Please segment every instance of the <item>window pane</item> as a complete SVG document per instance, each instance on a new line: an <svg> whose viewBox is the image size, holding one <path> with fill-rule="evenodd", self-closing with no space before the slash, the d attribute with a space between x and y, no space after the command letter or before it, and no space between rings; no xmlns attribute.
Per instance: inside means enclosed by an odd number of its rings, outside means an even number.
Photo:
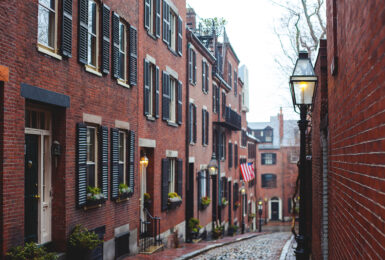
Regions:
<svg viewBox="0 0 385 260"><path fill-rule="evenodd" d="M96 66L96 37L90 34L88 36L88 64L91 65Z"/></svg>
<svg viewBox="0 0 385 260"><path fill-rule="evenodd" d="M41 5L39 5L38 16L38 42L48 47L53 48L54 48L55 25L55 13L46 8Z"/></svg>
<svg viewBox="0 0 385 260"><path fill-rule="evenodd" d="M96 3L92 1L89 2L88 23L88 29L92 34L96 34Z"/></svg>
<svg viewBox="0 0 385 260"><path fill-rule="evenodd" d="M89 186L94 187L95 185L95 165L93 164L88 164L87 167L87 186Z"/></svg>
<svg viewBox="0 0 385 260"><path fill-rule="evenodd" d="M125 44L125 32L124 34L125 30L124 26L121 22L119 25L120 29L119 27L119 40L120 50L121 52L125 52L125 48L124 50Z"/></svg>
<svg viewBox="0 0 385 260"><path fill-rule="evenodd" d="M87 161L91 162L95 162L95 129L93 128L87 128Z"/></svg>
<svg viewBox="0 0 385 260"><path fill-rule="evenodd" d="M124 162L124 145L125 137L123 132L120 132L119 135L119 160L120 162Z"/></svg>

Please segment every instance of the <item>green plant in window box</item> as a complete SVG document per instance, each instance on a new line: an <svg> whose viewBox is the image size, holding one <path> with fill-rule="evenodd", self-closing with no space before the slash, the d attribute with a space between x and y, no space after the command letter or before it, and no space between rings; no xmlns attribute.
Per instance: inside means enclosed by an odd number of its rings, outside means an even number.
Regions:
<svg viewBox="0 0 385 260"><path fill-rule="evenodd" d="M31 242L30 243L26 243L25 246L19 246L11 248L9 251L6 255L7 259L14 260L23 260L27 259L27 260L31 259L36 260L56 260L57 258L56 254L51 252L47 252L45 248L43 247L38 247L35 243Z"/></svg>
<svg viewBox="0 0 385 260"><path fill-rule="evenodd" d="M204 196L203 198L202 196L200 203L201 209L204 209L208 207L211 202L211 201L210 197L206 196Z"/></svg>
<svg viewBox="0 0 385 260"><path fill-rule="evenodd" d="M95 232L91 231L80 225L76 225L74 229L69 238L69 244L68 242L69 248L68 252L71 259L89 259L91 251L93 250L103 242L98 236Z"/></svg>
<svg viewBox="0 0 385 260"><path fill-rule="evenodd" d="M100 188L96 187L87 186L87 206L91 206L100 204L104 202L105 201L105 197L103 193L102 194Z"/></svg>
<svg viewBox="0 0 385 260"><path fill-rule="evenodd" d="M170 209L173 209L181 205L182 201L181 197L175 192L170 192L172 193L168 193L168 205Z"/></svg>
<svg viewBox="0 0 385 260"><path fill-rule="evenodd" d="M256 217L256 214L254 213L249 213L248 216L249 219L251 220Z"/></svg>
<svg viewBox="0 0 385 260"><path fill-rule="evenodd" d="M226 198L224 196L221 201L222 203L222 207L226 207L228 204L228 202Z"/></svg>
<svg viewBox="0 0 385 260"><path fill-rule="evenodd" d="M239 201L237 201L236 203L235 201L234 207L237 208L241 206L239 205L241 205Z"/></svg>
<svg viewBox="0 0 385 260"><path fill-rule="evenodd" d="M119 186L119 197L122 198L127 198L129 194L131 194L132 191L130 187L128 187L128 185L124 183L120 183Z"/></svg>

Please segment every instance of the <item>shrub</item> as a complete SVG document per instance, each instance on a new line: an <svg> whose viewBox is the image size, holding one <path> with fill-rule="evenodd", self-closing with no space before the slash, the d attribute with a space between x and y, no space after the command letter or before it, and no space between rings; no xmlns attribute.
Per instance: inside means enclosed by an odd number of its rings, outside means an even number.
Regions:
<svg viewBox="0 0 385 260"><path fill-rule="evenodd" d="M9 251L6 255L10 260L57 260L57 256L53 253L47 253L44 247L38 247L35 243L31 242L29 243L28 243L24 246L19 246L11 248Z"/></svg>
<svg viewBox="0 0 385 260"><path fill-rule="evenodd" d="M80 225L76 225L72 233L69 238L69 246L73 249L74 249L82 251L90 251L94 249L100 244L103 242L99 239L96 233L85 228Z"/></svg>

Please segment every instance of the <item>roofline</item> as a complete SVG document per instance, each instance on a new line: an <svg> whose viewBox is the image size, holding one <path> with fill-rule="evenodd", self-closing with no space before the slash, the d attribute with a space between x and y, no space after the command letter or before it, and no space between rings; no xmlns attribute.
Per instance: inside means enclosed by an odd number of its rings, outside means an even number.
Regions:
<svg viewBox="0 0 385 260"><path fill-rule="evenodd" d="M188 37L189 42L190 42L199 49L199 50L206 58L210 60L210 63L214 64L216 60L216 59L211 53L203 44L199 39L190 29L186 27L187 39Z"/></svg>

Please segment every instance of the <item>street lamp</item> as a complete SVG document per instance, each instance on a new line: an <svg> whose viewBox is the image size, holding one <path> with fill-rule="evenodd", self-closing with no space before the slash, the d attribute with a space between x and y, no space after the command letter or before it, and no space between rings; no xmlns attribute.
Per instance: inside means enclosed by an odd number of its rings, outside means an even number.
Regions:
<svg viewBox="0 0 385 260"><path fill-rule="evenodd" d="M146 154L143 154L140 159L140 165L144 167L145 168L147 168L149 161L148 156L147 158Z"/></svg>
<svg viewBox="0 0 385 260"><path fill-rule="evenodd" d="M300 133L300 155L299 168L300 194L301 200L300 200L299 223L299 234L296 238L297 243L297 247L295 251L297 259L309 259L309 252L307 242L308 241L306 227L306 195L305 186L307 177L305 165L306 157L306 138L305 133L308 125L308 121L306 118L308 109L312 104L313 98L313 94L317 84L318 78L315 73L307 52L299 52L299 57L294 68L292 76L290 78L290 88L294 109L294 111L298 107L300 111L300 119L298 122Z"/></svg>
<svg viewBox="0 0 385 260"><path fill-rule="evenodd" d="M210 161L207 167L210 175L213 176L213 175L217 175L218 165L218 163L216 159L215 153L213 153Z"/></svg>
<svg viewBox="0 0 385 260"><path fill-rule="evenodd" d="M259 221L259 232L263 231L262 230L261 228L262 226L262 218L261 220L262 212L263 204L262 200L259 200L258 205Z"/></svg>
<svg viewBox="0 0 385 260"><path fill-rule="evenodd" d="M267 206L268 198L266 197L264 198L265 206L265 224L267 224Z"/></svg>
<svg viewBox="0 0 385 260"><path fill-rule="evenodd" d="M244 234L245 228L244 218L245 210L245 202L246 204L245 197L246 191L244 186L242 186L240 190L240 191L242 195L242 209L241 214L242 212L241 227L242 225L241 229L241 233Z"/></svg>

